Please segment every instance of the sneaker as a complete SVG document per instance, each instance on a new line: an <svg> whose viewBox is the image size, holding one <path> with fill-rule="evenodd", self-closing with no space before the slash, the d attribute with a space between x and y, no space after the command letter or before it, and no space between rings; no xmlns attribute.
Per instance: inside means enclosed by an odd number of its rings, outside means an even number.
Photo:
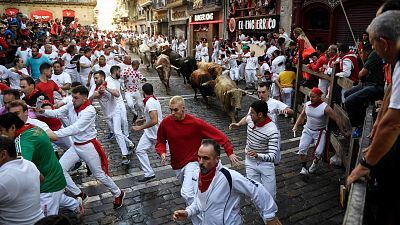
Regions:
<svg viewBox="0 0 400 225"><path fill-rule="evenodd" d="M74 196L75 199L81 198L80 199L84 202L88 201L87 200L87 196L88 198L87 194L86 194L83 192L82 192L79 194Z"/></svg>
<svg viewBox="0 0 400 225"><path fill-rule="evenodd" d="M128 151L129 149L130 154L134 152L136 147L136 144L132 142L133 143L128 146Z"/></svg>
<svg viewBox="0 0 400 225"><path fill-rule="evenodd" d="M310 172L308 173L315 173L316 169L317 171L317 166L318 164L316 160L313 160L313 162L308 171Z"/></svg>
<svg viewBox="0 0 400 225"><path fill-rule="evenodd" d="M342 161L338 155L336 154L330 158L330 165L338 166L342 166Z"/></svg>
<svg viewBox="0 0 400 225"><path fill-rule="evenodd" d="M77 200L79 204L77 208L74 211L74 212L76 215L78 220L80 220L84 215L84 206L83 201L81 197L77 197Z"/></svg>
<svg viewBox="0 0 400 225"><path fill-rule="evenodd" d="M303 166L299 174L302 175L306 175L310 172L304 167Z"/></svg>
<svg viewBox="0 0 400 225"><path fill-rule="evenodd" d="M155 179L155 175L148 177L144 177L144 178L137 180L141 183L145 183L153 179Z"/></svg>
<svg viewBox="0 0 400 225"><path fill-rule="evenodd" d="M133 117L133 120L132 120L134 124L138 118L138 115L135 114Z"/></svg>
<svg viewBox="0 0 400 225"><path fill-rule="evenodd" d="M360 138L362 135L362 127L357 127L352 134L352 138Z"/></svg>
<svg viewBox="0 0 400 225"><path fill-rule="evenodd" d="M127 155L125 156L126 155L122 156L122 163L121 161L122 165L129 165L130 161L130 160Z"/></svg>
<svg viewBox="0 0 400 225"><path fill-rule="evenodd" d="M114 209L118 209L119 208L123 205L123 201L125 196L125 194L121 189L121 193L116 199L115 197L114 204Z"/></svg>
<svg viewBox="0 0 400 225"><path fill-rule="evenodd" d="M107 137L107 140L111 140L114 136L115 135L111 132L110 132Z"/></svg>

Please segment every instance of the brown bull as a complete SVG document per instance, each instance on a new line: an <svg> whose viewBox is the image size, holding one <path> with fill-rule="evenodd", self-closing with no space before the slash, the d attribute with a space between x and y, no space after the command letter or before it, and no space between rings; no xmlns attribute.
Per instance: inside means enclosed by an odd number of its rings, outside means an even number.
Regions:
<svg viewBox="0 0 400 225"><path fill-rule="evenodd" d="M194 98L197 99L197 91L198 89L203 98L206 104L208 105L208 100L207 96L209 96L213 95L214 91L215 82L213 78L208 72L208 71L202 69L198 69L194 71L193 71L190 78L191 82L191 85L195 93L195 94Z"/></svg>
<svg viewBox="0 0 400 225"><path fill-rule="evenodd" d="M217 98L223 105L224 110L227 112L230 117L232 123L235 123L238 119L238 113L241 109L241 105L242 99L246 94L244 90L237 88L237 86L235 82L231 80L229 76L225 75L222 75L216 78L215 82L216 82L214 90Z"/></svg>
<svg viewBox="0 0 400 225"><path fill-rule="evenodd" d="M203 62L199 62L197 63L198 69L200 69L207 70L214 78L214 79L222 74L223 70L222 66L218 64L212 62L212 63Z"/></svg>
<svg viewBox="0 0 400 225"><path fill-rule="evenodd" d="M171 66L170 61L168 56L164 54L161 54L157 59L155 63L155 68L157 71L160 79L166 88L167 93L168 95L169 87L169 81L171 73Z"/></svg>

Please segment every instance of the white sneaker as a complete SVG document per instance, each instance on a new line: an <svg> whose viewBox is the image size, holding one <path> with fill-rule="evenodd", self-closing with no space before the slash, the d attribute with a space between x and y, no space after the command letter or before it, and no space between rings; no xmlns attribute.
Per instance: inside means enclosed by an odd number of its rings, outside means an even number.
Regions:
<svg viewBox="0 0 400 225"><path fill-rule="evenodd" d="M310 172L304 167L303 166L299 174L302 175L306 175Z"/></svg>
<svg viewBox="0 0 400 225"><path fill-rule="evenodd" d="M317 169L317 165L318 165L314 159L313 162L309 169L309 173L314 173Z"/></svg>
<svg viewBox="0 0 400 225"><path fill-rule="evenodd" d="M336 156L338 155L336 154L330 158L330 165L338 166L342 166L342 159L341 161L340 157Z"/></svg>

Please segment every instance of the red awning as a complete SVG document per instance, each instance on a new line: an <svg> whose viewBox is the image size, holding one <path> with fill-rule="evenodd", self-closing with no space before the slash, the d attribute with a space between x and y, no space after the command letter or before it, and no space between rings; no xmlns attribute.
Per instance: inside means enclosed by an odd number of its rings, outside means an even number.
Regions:
<svg viewBox="0 0 400 225"><path fill-rule="evenodd" d="M194 22L190 22L190 25L205 24L210 24L219 23L223 23L223 21L221 20L214 20L212 21L206 21Z"/></svg>
<svg viewBox="0 0 400 225"><path fill-rule="evenodd" d="M14 16L20 11L18 9L14 8L9 8L5 9L5 14L8 16Z"/></svg>
<svg viewBox="0 0 400 225"><path fill-rule="evenodd" d="M43 10L35 10L30 13L30 17L33 19L35 19L47 22L48 21L53 19L53 13L49 11Z"/></svg>
<svg viewBox="0 0 400 225"><path fill-rule="evenodd" d="M62 15L63 13L63 17L75 17L75 11L73 10L63 10Z"/></svg>

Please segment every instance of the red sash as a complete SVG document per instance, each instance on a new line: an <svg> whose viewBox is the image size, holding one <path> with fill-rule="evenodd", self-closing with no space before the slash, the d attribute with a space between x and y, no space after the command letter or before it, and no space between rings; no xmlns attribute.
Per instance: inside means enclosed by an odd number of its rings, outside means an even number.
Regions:
<svg viewBox="0 0 400 225"><path fill-rule="evenodd" d="M73 143L78 146L83 145L85 145L89 143L92 143L100 158L101 163L101 167L106 174L109 175L108 166L108 160L106 155L105 154L104 150L101 145L99 141L95 138L94 138L90 140L82 143L75 143L77 142Z"/></svg>
<svg viewBox="0 0 400 225"><path fill-rule="evenodd" d="M75 107L75 111L78 115L79 113L80 112L90 105L91 105L91 101L90 100L86 100L80 107L76 108Z"/></svg>
<svg viewBox="0 0 400 225"><path fill-rule="evenodd" d="M198 187L201 192L202 193L206 191L210 185L215 175L216 171L216 166L210 170L207 174L202 174L200 170L199 174L199 178Z"/></svg>
<svg viewBox="0 0 400 225"><path fill-rule="evenodd" d="M143 103L144 101L144 106L145 106L147 101L151 98L154 98L156 101L157 99L155 96L151 95L152 96L148 96L144 98Z"/></svg>
<svg viewBox="0 0 400 225"><path fill-rule="evenodd" d="M15 138L22 134L23 132L29 129L34 127L34 125L30 124L26 123L28 124L23 125L23 126L15 131Z"/></svg>

